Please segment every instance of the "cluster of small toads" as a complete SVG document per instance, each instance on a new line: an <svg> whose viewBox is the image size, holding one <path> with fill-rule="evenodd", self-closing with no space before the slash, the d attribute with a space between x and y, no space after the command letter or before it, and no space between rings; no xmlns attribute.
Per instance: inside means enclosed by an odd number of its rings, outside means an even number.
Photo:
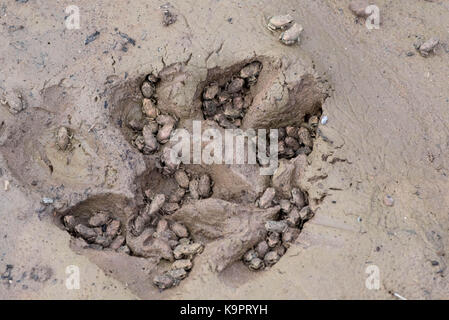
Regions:
<svg viewBox="0 0 449 320"><path fill-rule="evenodd" d="M250 87L257 83L258 77L262 68L262 63L255 61L244 66L238 73L233 75L230 80L221 85L217 82L210 82L204 89L202 95L202 107L203 113L206 119L214 119L222 128L235 128L240 126L247 109L252 102L251 96L249 95Z"/></svg>
<svg viewBox="0 0 449 320"><path fill-rule="evenodd" d="M280 158L285 158L289 159L302 154L308 155L312 152L313 146L313 140L316 136L316 132L318 125L319 120L318 116L312 116L307 122L303 122L299 127L295 127L291 126L279 129L278 134L278 153Z"/></svg>
<svg viewBox="0 0 449 320"><path fill-rule="evenodd" d="M144 154L153 154L159 150L160 146L168 142L172 132L176 128L177 120L173 116L161 113L157 106L156 90L156 86L160 79L156 76L151 74L146 77L146 79L141 86L141 91L143 96L142 103L142 112L145 118L143 122L135 119L128 119L127 126L136 132L132 139L132 144L140 151Z"/></svg>
<svg viewBox="0 0 449 320"><path fill-rule="evenodd" d="M100 250L107 248L125 253L129 253L129 249L126 245L126 240L123 234L122 236L121 222L118 220L113 218L106 212L99 211L101 212L97 212L88 219L83 218L72 215L67 215L63 217L63 222L66 230L76 237L76 246L80 248L90 248Z"/></svg>
<svg viewBox="0 0 449 320"><path fill-rule="evenodd" d="M307 204L307 198L305 194L297 188L292 188L290 199L276 199L276 192L274 188L267 188L261 197L257 200L257 205L261 208L265 209L276 205L280 205L280 213L276 220L267 221L265 224L266 238L244 254L242 259L249 269L254 271L266 269L277 263L291 245L298 237L305 222L313 217L313 212Z"/></svg>

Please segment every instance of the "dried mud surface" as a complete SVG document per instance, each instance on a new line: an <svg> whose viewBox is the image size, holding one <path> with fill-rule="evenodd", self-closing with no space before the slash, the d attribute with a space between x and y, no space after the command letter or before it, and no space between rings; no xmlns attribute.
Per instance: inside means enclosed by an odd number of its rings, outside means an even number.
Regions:
<svg viewBox="0 0 449 320"><path fill-rule="evenodd" d="M449 236L447 164L449 87L449 6L444 0L374 1L381 9L382 23L379 30L368 31L362 18L354 17L344 0L303 0L249 3L206 1L170 1L170 16L161 7L165 2L133 1L132 5L120 2L80 1L81 30L67 30L64 26L64 5L31 0L27 2L8 1L0 7L0 40L7 45L0 47L0 214L3 221L0 225L0 298L181 299L315 299L395 299L394 292L410 299L449 299L447 276ZM231 115L232 124L242 128L298 128L315 116L328 118L313 131L313 149L306 150L308 142L296 146L293 140L283 140L288 148L273 178L260 177L258 166L185 166L190 180L210 176L211 189L196 199L190 189L178 201L181 208L173 213L165 207L140 235L132 234L136 217L162 193L168 200L179 187L170 167L160 159L169 144L160 143L153 153L137 147L135 138L141 134L141 86L147 75L155 72L160 79L155 88L158 110L176 120L176 127L191 130L193 120L204 119L204 88L217 81L223 90L236 94L230 87L243 67L254 62L262 64L259 76L241 92L246 103L236 116ZM274 232L265 231L267 221L286 218L280 213L293 188L303 191L313 213L276 264L258 273L248 269L244 262L249 251ZM170 234L176 222L186 226L191 243L201 243L186 277L172 288L162 291L153 285L154 277L171 268L171 249L155 251L149 234ZM299 45L285 46L265 27L267 16L288 13L305 28ZM66 266L79 266L82 285L79 290L66 290ZM415 50L416 43L435 37L441 40L435 52L424 57ZM380 290L367 290L367 266L380 267ZM258 207L267 188L274 187L277 196L263 209ZM241 96L233 96L230 104L218 107L219 112L232 112ZM110 214L100 223L88 220L99 211ZM224 127L213 116L203 127ZM69 228L64 216L74 216L77 228ZM110 249L128 242L132 251ZM91 244L75 241L82 234ZM183 231L170 240L180 241ZM92 231L77 225L92 226Z"/></svg>

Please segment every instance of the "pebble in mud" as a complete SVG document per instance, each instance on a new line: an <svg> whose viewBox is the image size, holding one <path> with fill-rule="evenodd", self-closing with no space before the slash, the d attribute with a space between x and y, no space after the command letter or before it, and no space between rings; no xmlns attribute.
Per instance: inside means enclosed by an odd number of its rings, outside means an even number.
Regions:
<svg viewBox="0 0 449 320"><path fill-rule="evenodd" d="M394 204L394 200L390 195L386 195L384 198L384 204L387 206L392 207Z"/></svg>

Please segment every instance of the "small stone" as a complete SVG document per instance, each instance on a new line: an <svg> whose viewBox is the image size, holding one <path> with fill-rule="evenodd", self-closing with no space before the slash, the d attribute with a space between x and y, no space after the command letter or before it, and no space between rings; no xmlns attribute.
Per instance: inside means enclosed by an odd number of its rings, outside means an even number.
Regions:
<svg viewBox="0 0 449 320"><path fill-rule="evenodd" d="M200 178L198 186L198 191L199 195L203 198L206 198L210 196L211 190L211 180L208 174L203 174Z"/></svg>
<svg viewBox="0 0 449 320"><path fill-rule="evenodd" d="M171 269L174 270L178 269L182 269L187 271L191 269L192 268L192 264L191 260L187 259L180 259L182 260L177 260L171 265Z"/></svg>
<svg viewBox="0 0 449 320"><path fill-rule="evenodd" d="M189 234L187 228L183 225L177 222L176 222L171 226L171 230L180 238L187 238Z"/></svg>
<svg viewBox="0 0 449 320"><path fill-rule="evenodd" d="M189 187L189 182L190 184L189 178L187 174L184 170L178 170L177 172L176 170L174 177L176 181L181 188L188 189Z"/></svg>
<svg viewBox="0 0 449 320"><path fill-rule="evenodd" d="M217 83L211 83L204 89L203 94L203 98L206 100L210 100L214 99L217 95L219 93L220 89Z"/></svg>
<svg viewBox="0 0 449 320"><path fill-rule="evenodd" d="M172 287L174 284L175 283L174 278L166 274L162 275L158 275L154 277L153 282L159 289L164 290Z"/></svg>
<svg viewBox="0 0 449 320"><path fill-rule="evenodd" d="M93 229L81 224L77 224L79 225L75 226L75 231L82 237L86 240L90 242L93 242L97 236L97 234L94 229Z"/></svg>
<svg viewBox="0 0 449 320"><path fill-rule="evenodd" d="M144 98L142 102L142 111L148 118L152 119L156 119L159 115L159 110L155 105L151 99Z"/></svg>
<svg viewBox="0 0 449 320"><path fill-rule="evenodd" d="M321 123L322 125L326 125L328 121L328 116L323 116L321 119Z"/></svg>
<svg viewBox="0 0 449 320"><path fill-rule="evenodd" d="M392 207L394 204L394 200L390 195L386 195L384 199L384 204L387 206Z"/></svg>
<svg viewBox="0 0 449 320"><path fill-rule="evenodd" d="M244 80L240 78L235 78L228 84L227 89L229 93L236 93L241 91L243 87L244 83Z"/></svg>
<svg viewBox="0 0 449 320"><path fill-rule="evenodd" d="M275 232L271 232L267 238L267 243L270 248L274 248L275 247L279 244L280 240L280 234Z"/></svg>
<svg viewBox="0 0 449 320"><path fill-rule="evenodd" d="M108 214L103 212L99 212L91 217L88 222L88 224L92 227L99 227L106 224L110 221L110 218Z"/></svg>
<svg viewBox="0 0 449 320"><path fill-rule="evenodd" d="M264 262L260 259L256 257L257 258L253 258L249 263L248 266L250 270L254 270L254 271L262 269L264 266Z"/></svg>
<svg viewBox="0 0 449 320"><path fill-rule="evenodd" d="M273 265L278 262L280 258L277 252L275 251L270 251L265 255L264 260L265 264L269 266Z"/></svg>
<svg viewBox="0 0 449 320"><path fill-rule="evenodd" d="M262 241L258 243L256 247L256 251L259 258L263 259L266 254L269 250L269 247L266 241Z"/></svg>
<svg viewBox="0 0 449 320"><path fill-rule="evenodd" d="M288 226L286 221L280 220L282 221L267 221L265 224L265 229L269 232L280 233L284 232L287 228Z"/></svg>
<svg viewBox="0 0 449 320"><path fill-rule="evenodd" d="M69 133L68 129L65 127L60 127L57 134L57 144L60 150L66 150L70 142Z"/></svg>
<svg viewBox="0 0 449 320"><path fill-rule="evenodd" d="M147 81L144 81L141 87L141 91L144 97L149 99L150 98L154 95L155 91L155 89L154 84L151 83Z"/></svg>
<svg viewBox="0 0 449 320"><path fill-rule="evenodd" d="M267 188L264 193L259 200L259 207L263 209L265 209L271 206L276 192L274 188Z"/></svg>
<svg viewBox="0 0 449 320"><path fill-rule="evenodd" d="M259 257L258 256L258 253L254 250L252 249L250 250L246 253L245 254L243 257L243 261L247 263L248 263L255 258Z"/></svg>
<svg viewBox="0 0 449 320"><path fill-rule="evenodd" d="M306 203L304 194L301 190L297 188L293 188L291 192L292 198L293 203L300 209L304 207Z"/></svg>
<svg viewBox="0 0 449 320"><path fill-rule="evenodd" d="M110 245L110 248L114 250L116 250L123 246L125 242L125 238L122 236L117 236L112 242Z"/></svg>

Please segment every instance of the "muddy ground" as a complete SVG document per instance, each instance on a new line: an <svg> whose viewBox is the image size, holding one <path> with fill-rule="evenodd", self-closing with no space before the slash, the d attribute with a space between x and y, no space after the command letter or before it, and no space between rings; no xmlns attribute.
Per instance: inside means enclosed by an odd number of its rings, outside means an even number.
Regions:
<svg viewBox="0 0 449 320"><path fill-rule="evenodd" d="M449 4L443 0L375 0L383 21L379 30L367 30L363 18L357 18L348 8L348 0L235 1L170 1L170 8L177 16L176 22L164 27L161 7L167 1L78 1L81 21L80 30L67 30L64 23L68 1L5 1L0 6L0 71L0 213L2 220L0 227L0 298L25 299L217 299L399 299L449 299L447 248L449 244L448 191L449 23ZM77 249L61 222L62 214L88 215L99 210L109 210L122 224L143 200L143 189L158 189L157 177L151 175L155 164L135 148L118 121L124 97L134 97L146 75L176 66L160 88L158 104L180 120L179 125L188 128L190 120L201 118L201 91L211 78L225 77L255 59L265 65L253 92L262 109L269 113L273 100L282 104L284 113L275 113L268 118L256 108L243 119L242 126L275 126L300 125L303 110L320 109L329 121L319 125L319 132L298 180L291 181L308 194L309 203L315 214L279 262L266 271L252 272L234 254L244 246L226 239L239 239L239 233L223 221L219 209L213 212L218 221L208 238L189 221L189 207L173 216L190 227L194 237L206 243L204 251L195 258L193 270L178 286L161 292L152 283L154 261L110 250ZM191 169L210 174L215 183L213 197L247 206L250 215L255 210L250 203L260 196L262 183L253 175L215 167ZM299 45L285 46L265 26L268 16L288 13L305 28ZM66 153L55 148L55 133L62 125L71 129L71 149ZM66 289L66 268L72 265L80 267L80 290ZM440 38L434 53L424 58L415 48L415 44L433 37ZM366 285L370 265L379 268L380 289L376 290ZM42 204L43 197L53 199L53 204ZM225 206L224 214L235 212Z"/></svg>

